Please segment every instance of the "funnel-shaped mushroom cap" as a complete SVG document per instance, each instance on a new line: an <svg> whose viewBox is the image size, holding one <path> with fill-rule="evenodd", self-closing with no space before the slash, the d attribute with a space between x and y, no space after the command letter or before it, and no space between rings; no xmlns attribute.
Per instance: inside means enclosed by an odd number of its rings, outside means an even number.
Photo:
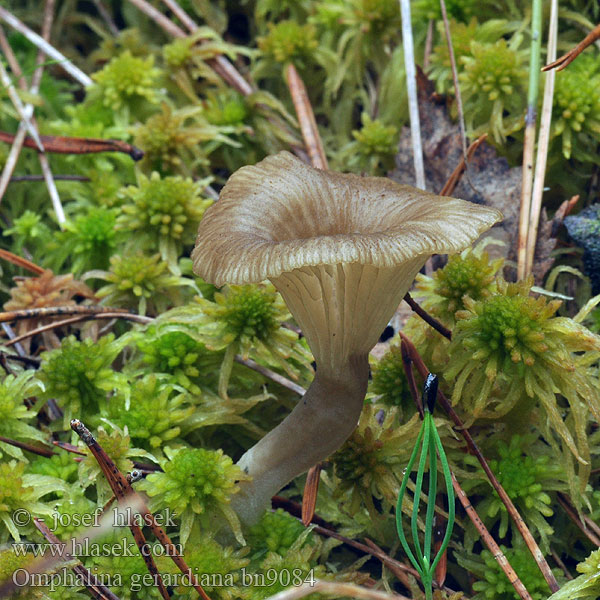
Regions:
<svg viewBox="0 0 600 600"><path fill-rule="evenodd" d="M441 197L382 178L357 176L313 169L285 151L251 166L242 168L233 174L222 191L220 200L207 210L200 225L193 257L195 272L214 285L251 283L270 278L281 293L306 336L320 368L335 368L353 355L368 353L427 258L434 253L455 253L470 245L480 234L503 217L499 211L452 198Z"/></svg>

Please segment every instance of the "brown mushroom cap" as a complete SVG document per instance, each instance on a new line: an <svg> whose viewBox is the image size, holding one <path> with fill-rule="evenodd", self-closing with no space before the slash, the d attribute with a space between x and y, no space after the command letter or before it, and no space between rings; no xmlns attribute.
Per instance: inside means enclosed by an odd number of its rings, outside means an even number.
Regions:
<svg viewBox="0 0 600 600"><path fill-rule="evenodd" d="M500 211L461 200L438 196L379 177L365 177L319 170L309 166L287 152L281 152L254 165L241 168L231 176L221 193L220 200L207 210L200 225L195 249L192 254L195 273L214 285L252 283L279 276L283 273L309 266L359 263L379 267L393 267L418 256L458 252L472 243L480 234L502 218Z"/></svg>

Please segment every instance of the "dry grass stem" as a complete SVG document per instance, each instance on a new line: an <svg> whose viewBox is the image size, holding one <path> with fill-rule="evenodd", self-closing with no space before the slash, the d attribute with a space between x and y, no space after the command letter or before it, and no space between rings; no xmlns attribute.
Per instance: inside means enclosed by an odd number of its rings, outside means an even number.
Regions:
<svg viewBox="0 0 600 600"><path fill-rule="evenodd" d="M484 542L502 569L521 600L532 600L531 596L523 584L499 547L481 520L463 489L462 489L453 473L451 473L452 477L453 486L457 496L467 514L475 526Z"/></svg>
<svg viewBox="0 0 600 600"><path fill-rule="evenodd" d="M77 81L85 87L89 87L93 83L92 79L75 66L71 61L58 51L41 37L30 29L5 8L0 5L0 19L5 22L14 29L22 34L32 43L41 50L48 56L59 63L62 68L66 71Z"/></svg>
<svg viewBox="0 0 600 600"><path fill-rule="evenodd" d="M459 182L462 175L466 169L465 157L463 156L458 164L439 193L442 196L451 196ZM482 135L476 140L471 143L468 148L466 154L466 160L469 161L472 157L477 149L487 138L487 133Z"/></svg>
<svg viewBox="0 0 600 600"><path fill-rule="evenodd" d="M174 0L162 0L163 2L173 13L190 32L193 33L198 29L198 26L193 20L178 3Z"/></svg>
<svg viewBox="0 0 600 600"><path fill-rule="evenodd" d="M0 249L0 259L3 259L17 266L27 270L37 275L42 275L45 271L45 269L28 260L13 253L7 250Z"/></svg>
<svg viewBox="0 0 600 600"><path fill-rule="evenodd" d="M53 450L35 445L34 445L4 437L5 436L0 436L0 441L13 446L27 451L37 455L49 458L56 454Z"/></svg>
<svg viewBox="0 0 600 600"><path fill-rule="evenodd" d="M422 144L420 128L420 121L417 90L415 61L410 8L410 0L399 0L400 4L402 23L402 37L404 53L410 121L414 163L416 187L423 190L426 189Z"/></svg>
<svg viewBox="0 0 600 600"><path fill-rule="evenodd" d="M531 274L534 260L544 187L545 175L550 137L555 74L555 70L550 70L546 75L543 100L538 139L538 144L529 221L529 226L527 232L526 261L525 274ZM558 0L552 0L549 28L547 51L547 55L550 59L554 59L556 55L558 20Z"/></svg>
<svg viewBox="0 0 600 600"><path fill-rule="evenodd" d="M306 149L313 167L324 170L328 169L328 165L327 160L323 146L318 130L312 107L310 103L305 85L293 64L289 64L286 68L285 75L297 116Z"/></svg>
<svg viewBox="0 0 600 600"><path fill-rule="evenodd" d="M101 306L90 306L74 305L72 306L60 306L46 307L0 312L0 323L33 318L41 318L66 315L94 315L102 313L131 314L127 309L113 308Z"/></svg>

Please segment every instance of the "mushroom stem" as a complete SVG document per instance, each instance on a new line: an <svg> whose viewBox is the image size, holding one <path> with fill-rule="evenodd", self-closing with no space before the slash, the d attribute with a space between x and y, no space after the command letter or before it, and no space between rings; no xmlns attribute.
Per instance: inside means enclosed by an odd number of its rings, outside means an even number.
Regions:
<svg viewBox="0 0 600 600"><path fill-rule="evenodd" d="M367 355L355 355L335 373L317 369L316 376L306 393L288 417L242 456L237 464L252 477L252 481L240 482L241 491L232 498L232 507L247 526L259 519L273 495L294 478L337 450L351 434L358 422L367 388L369 369Z"/></svg>

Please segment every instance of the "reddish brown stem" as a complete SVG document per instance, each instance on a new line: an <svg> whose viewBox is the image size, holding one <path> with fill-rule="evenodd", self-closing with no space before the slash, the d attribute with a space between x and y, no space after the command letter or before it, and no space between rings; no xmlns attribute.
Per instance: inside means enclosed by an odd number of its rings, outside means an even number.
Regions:
<svg viewBox="0 0 600 600"><path fill-rule="evenodd" d="M79 420L75 419L71 423L71 427L80 437L89 448L105 476L116 498L121 501L131 497L138 501L140 506L140 514L144 523L148 524L153 533L163 546L167 554L182 572L188 576L194 588L204 600L211 600L199 583L195 575L181 556L177 554L177 549L163 529L159 526L154 517L140 497L131 486L126 477L121 473L116 465L99 444L89 430ZM160 591L167 594L141 529L133 523L130 528L144 558L150 572L153 576Z"/></svg>
<svg viewBox="0 0 600 600"><path fill-rule="evenodd" d="M463 156L438 195L445 196L450 196L458 184L466 168L465 160ZM484 134L478 138L478 139L471 143L466 152L467 160L470 160L479 146L484 142L488 134Z"/></svg>
<svg viewBox="0 0 600 600"><path fill-rule="evenodd" d="M417 303L412 298L408 292L404 298L414 312L439 333L449 340L451 340L452 335L450 330L448 329L440 322L428 313Z"/></svg>
<svg viewBox="0 0 600 600"><path fill-rule="evenodd" d="M143 151L138 148L120 140L110 140L94 138L85 138L54 136L46 136L42 135L40 138L46 152L65 154L83 154L109 152L119 152L127 154L136 161L140 160L144 155ZM0 141L12 144L16 136L8 133L0 131ZM36 149L38 144L29 136L24 139L23 146Z"/></svg>
<svg viewBox="0 0 600 600"><path fill-rule="evenodd" d="M514 505L512 501L491 470L485 458L473 439L470 433L441 390L438 389L437 401L456 425L456 430L463 436L471 453L476 457L507 510L510 516L530 551L539 568L553 593L559 589L556 579L536 542L523 519ZM426 366L414 345L401 331L401 337L412 360L422 378L426 378L429 372Z"/></svg>
<svg viewBox="0 0 600 600"><path fill-rule="evenodd" d="M78 564L70 568L80 577L88 591L93 597L99 600L120 600L110 589L98 582L96 576L89 571L83 564ZM47 541L51 544L57 546L61 545L66 547L64 543L57 537L41 519L34 518L34 524ZM64 553L63 558L67 561L73 558L69 553Z"/></svg>
<svg viewBox="0 0 600 600"><path fill-rule="evenodd" d="M466 494L457 481L453 473L451 473L453 486L457 496L467 514L477 529L482 539L506 575L514 589L522 600L533 600L525 587L493 538L481 520Z"/></svg>
<svg viewBox="0 0 600 600"><path fill-rule="evenodd" d="M585 49L599 39L600 39L600 24L598 24L581 42L568 52L553 62L546 65L540 70L547 71L554 68L558 71L562 70L575 60Z"/></svg>
<svg viewBox="0 0 600 600"><path fill-rule="evenodd" d="M9 251L0 248L0 258L1 258L17 266L25 269L38 275L43 274L46 270L34 263Z"/></svg>
<svg viewBox="0 0 600 600"><path fill-rule="evenodd" d="M126 309L112 308L100 306L89 306L73 305L71 306L47 307L0 312L0 323L35 318L41 318L65 315L94 315L102 313L110 313L129 314Z"/></svg>
<svg viewBox="0 0 600 600"><path fill-rule="evenodd" d="M22 442L1 436L0 437L0 441L19 448L33 453L37 455L42 456L49 458L56 454L52 449L46 448Z"/></svg>

